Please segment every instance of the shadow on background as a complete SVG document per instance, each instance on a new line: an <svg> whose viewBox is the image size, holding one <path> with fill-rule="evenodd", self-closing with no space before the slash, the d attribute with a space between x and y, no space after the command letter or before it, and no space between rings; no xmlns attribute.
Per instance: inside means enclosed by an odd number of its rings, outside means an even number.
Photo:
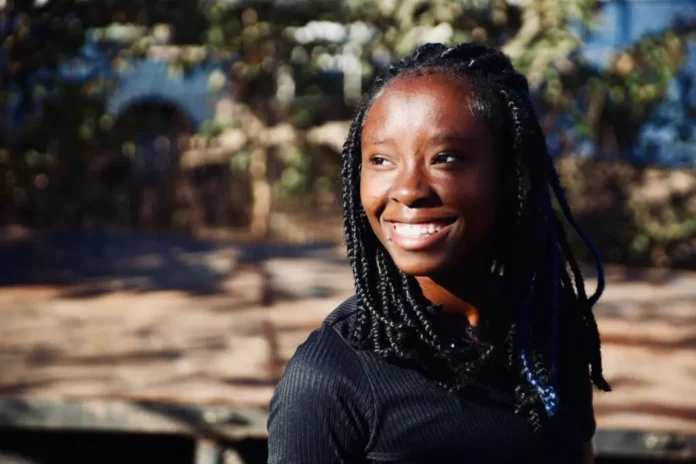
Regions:
<svg viewBox="0 0 696 464"><path fill-rule="evenodd" d="M174 290L186 292L192 295L210 295L229 292L222 284L239 272L260 272L268 281L272 278L262 266L269 259L318 259L331 264L345 265L345 260L334 253L334 245L327 243L297 244L275 243L214 242L173 235L143 235L67 230L58 232L17 232L0 237L0 287L25 286L54 286L65 287L63 296L71 298L95 297L115 291L141 292ZM272 288L272 299L292 299L296 295L281 288ZM327 297L333 294L332 289L316 286L310 292L312 297Z"/></svg>

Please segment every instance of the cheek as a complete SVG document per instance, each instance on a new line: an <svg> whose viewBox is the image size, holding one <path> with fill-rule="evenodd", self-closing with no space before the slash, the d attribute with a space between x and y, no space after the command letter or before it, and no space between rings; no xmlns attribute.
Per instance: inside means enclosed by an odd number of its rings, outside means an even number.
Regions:
<svg viewBox="0 0 696 464"><path fill-rule="evenodd" d="M362 205L368 217L371 221L379 216L386 205L388 197L388 182L381 180L376 176L364 172L361 174L360 191L360 196Z"/></svg>
<svg viewBox="0 0 696 464"><path fill-rule="evenodd" d="M451 180L441 192L443 203L461 212L466 225L464 233L471 239L478 239L490 232L493 227L498 213L501 184L497 176L492 176L486 171L471 171Z"/></svg>
<svg viewBox="0 0 696 464"><path fill-rule="evenodd" d="M490 180L480 187L476 193L476 202L473 206L477 208L471 215L478 220L477 226L480 234L485 235L492 231L495 225L496 218L498 214L500 194L500 184L497 179Z"/></svg>
<svg viewBox="0 0 696 464"><path fill-rule="evenodd" d="M476 172L472 172L450 179L441 191L441 195L443 202L448 203L458 209L466 211L477 209L491 208L497 201L499 187L499 182L484 173Z"/></svg>

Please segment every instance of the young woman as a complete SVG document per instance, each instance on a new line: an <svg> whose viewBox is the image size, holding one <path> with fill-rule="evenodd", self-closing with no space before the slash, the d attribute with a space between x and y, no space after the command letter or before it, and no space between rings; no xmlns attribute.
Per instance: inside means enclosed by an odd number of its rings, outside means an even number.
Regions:
<svg viewBox="0 0 696 464"><path fill-rule="evenodd" d="M527 82L503 53L482 45L466 43L449 48L439 44L425 44L408 57L392 65L387 76L378 80L372 93L354 119L343 152L342 167L345 236L357 294L338 307L299 349L291 360L272 400L269 423L269 462L274 463L564 463L593 462L590 442L595 430L591 385L609 391L603 375L597 326L591 310L604 288L603 271L595 249L573 220L530 100ZM594 295L587 296L581 274L556 207L586 242L596 259L599 285Z"/></svg>

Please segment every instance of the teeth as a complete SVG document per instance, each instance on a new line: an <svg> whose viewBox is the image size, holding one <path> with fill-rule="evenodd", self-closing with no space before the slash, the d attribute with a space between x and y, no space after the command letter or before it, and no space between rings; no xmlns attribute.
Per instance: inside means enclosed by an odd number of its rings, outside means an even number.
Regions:
<svg viewBox="0 0 696 464"><path fill-rule="evenodd" d="M394 228L397 233L404 236L411 237L417 237L424 236L436 233L442 229L442 225L436 224L394 224Z"/></svg>

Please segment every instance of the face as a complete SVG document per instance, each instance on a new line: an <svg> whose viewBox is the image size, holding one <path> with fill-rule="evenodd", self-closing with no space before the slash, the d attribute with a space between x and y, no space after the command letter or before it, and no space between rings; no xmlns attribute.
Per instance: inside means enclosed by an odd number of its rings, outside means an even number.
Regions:
<svg viewBox="0 0 696 464"><path fill-rule="evenodd" d="M495 220L501 183L499 156L494 137L487 125L473 114L469 104L471 90L468 84L443 73L418 76L404 76L394 79L377 97L366 115L362 133L361 201L372 229L399 269L409 275L433 277L446 273L465 269L478 256L489 251L485 249Z"/></svg>

